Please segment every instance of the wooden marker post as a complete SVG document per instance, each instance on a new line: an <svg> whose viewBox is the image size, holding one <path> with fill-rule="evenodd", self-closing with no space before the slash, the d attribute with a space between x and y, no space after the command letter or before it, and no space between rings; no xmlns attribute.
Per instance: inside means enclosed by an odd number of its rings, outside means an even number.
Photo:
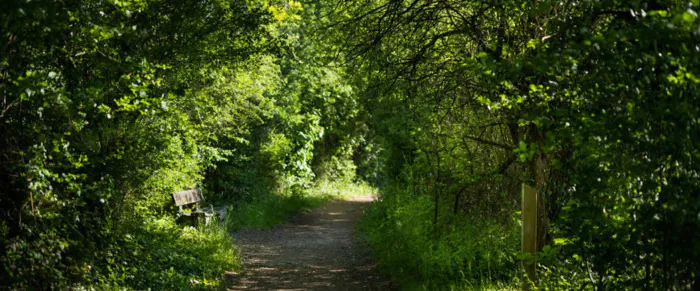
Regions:
<svg viewBox="0 0 700 291"><path fill-rule="evenodd" d="M523 183L522 186L522 250L523 254L528 253L532 254L534 256L537 250L537 193L535 189ZM536 265L534 261L523 262L522 263L526 275L523 281L523 289L529 289L529 281L536 282Z"/></svg>

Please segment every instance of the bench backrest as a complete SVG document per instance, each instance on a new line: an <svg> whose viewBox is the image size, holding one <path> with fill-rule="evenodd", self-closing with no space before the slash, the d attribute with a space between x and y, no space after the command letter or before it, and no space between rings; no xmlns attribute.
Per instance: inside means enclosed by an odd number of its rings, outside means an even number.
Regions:
<svg viewBox="0 0 700 291"><path fill-rule="evenodd" d="M175 202L175 205L181 207L181 206L195 203L199 204L199 202L203 200L203 196L200 189L195 188L190 190L182 191L173 193L173 198Z"/></svg>

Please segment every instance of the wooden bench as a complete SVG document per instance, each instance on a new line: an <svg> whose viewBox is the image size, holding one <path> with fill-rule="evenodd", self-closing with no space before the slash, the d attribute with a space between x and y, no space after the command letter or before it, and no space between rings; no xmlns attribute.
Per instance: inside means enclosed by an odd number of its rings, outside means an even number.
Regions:
<svg viewBox="0 0 700 291"><path fill-rule="evenodd" d="M196 222L197 217L203 217L206 223L208 224L213 216L217 215L222 221L225 210L223 207L216 208L212 207L201 207L201 202L203 201L203 197L201 189L194 188L194 189L187 190L173 193L173 198L176 206L178 206L180 210L180 215L187 216L192 218L192 222ZM182 206L187 206L195 203L195 209L190 212L185 212Z"/></svg>

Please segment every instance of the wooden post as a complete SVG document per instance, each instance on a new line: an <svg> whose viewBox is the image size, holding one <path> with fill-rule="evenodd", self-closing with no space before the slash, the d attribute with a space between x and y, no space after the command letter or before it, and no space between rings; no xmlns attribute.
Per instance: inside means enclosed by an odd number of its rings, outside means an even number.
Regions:
<svg viewBox="0 0 700 291"><path fill-rule="evenodd" d="M522 186L522 250L523 254L528 253L534 256L537 250L537 193L535 189L523 183ZM526 275L523 281L523 290L529 289L530 281L535 282L537 281L536 272L536 263L533 261L523 261L522 264Z"/></svg>

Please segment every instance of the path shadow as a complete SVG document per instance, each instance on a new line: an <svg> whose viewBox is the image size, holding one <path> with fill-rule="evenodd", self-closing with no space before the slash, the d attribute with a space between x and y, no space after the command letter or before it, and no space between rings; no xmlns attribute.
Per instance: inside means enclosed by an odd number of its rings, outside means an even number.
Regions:
<svg viewBox="0 0 700 291"><path fill-rule="evenodd" d="M228 274L229 290L394 290L393 284L377 271L368 247L356 239L354 234L355 222L362 216L363 208L373 200L367 197L360 197L349 200L334 200L310 212L297 215L290 222L269 230L257 230L240 232L235 235L243 250L245 270L242 274Z"/></svg>

